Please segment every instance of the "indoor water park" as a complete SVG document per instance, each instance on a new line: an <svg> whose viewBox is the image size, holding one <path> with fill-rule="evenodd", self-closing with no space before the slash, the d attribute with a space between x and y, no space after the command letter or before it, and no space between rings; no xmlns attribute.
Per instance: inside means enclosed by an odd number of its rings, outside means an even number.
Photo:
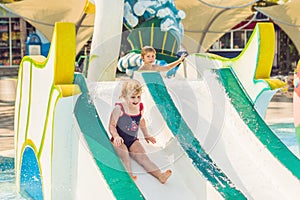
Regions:
<svg viewBox="0 0 300 200"><path fill-rule="evenodd" d="M155 200L166 199L225 200L250 199L258 200L265 199L298 199L300 195L300 91L299 86L300 70L300 19L298 15L300 0L239 0L233 1L215 0L71 0L64 2L53 0L33 0L19 1L0 1L0 199L6 200L115 199L144 199Z"/></svg>

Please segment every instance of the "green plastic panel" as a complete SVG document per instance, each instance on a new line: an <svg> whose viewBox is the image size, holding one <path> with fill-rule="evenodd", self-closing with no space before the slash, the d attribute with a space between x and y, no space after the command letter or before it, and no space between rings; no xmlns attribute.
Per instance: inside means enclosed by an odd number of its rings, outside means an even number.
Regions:
<svg viewBox="0 0 300 200"><path fill-rule="evenodd" d="M156 105L168 126L169 128L191 160L192 160L193 164L202 174L213 186L225 199L233 199L237 200L246 198L234 185L230 179L220 170L201 146L199 142L195 137L191 130L186 123L179 112L171 98L160 74L155 72L151 73L141 73Z"/></svg>
<svg viewBox="0 0 300 200"><path fill-rule="evenodd" d="M127 172L122 163L122 162L115 152L114 148L111 143L106 131L98 115L95 107L93 103L90 99L84 77L79 73L75 78L75 83L79 85L81 89L82 93L78 99L75 106L75 116L86 141L90 151L96 162L100 170L105 178L107 183L112 191L117 200L126 199L130 198L132 200L145 199Z"/></svg>
<svg viewBox="0 0 300 200"><path fill-rule="evenodd" d="M255 135L272 154L289 170L300 180L300 161L281 141L273 132L270 128L260 116L257 112L253 105L253 104L231 69L232 68L225 68L217 70L219 78L223 85L230 99L232 104L235 108L237 112L250 129Z"/></svg>

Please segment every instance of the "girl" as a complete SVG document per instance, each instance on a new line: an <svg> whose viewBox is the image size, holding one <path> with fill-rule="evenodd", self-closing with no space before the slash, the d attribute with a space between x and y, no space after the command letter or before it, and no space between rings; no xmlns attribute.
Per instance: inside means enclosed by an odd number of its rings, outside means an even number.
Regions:
<svg viewBox="0 0 300 200"><path fill-rule="evenodd" d="M156 143L155 137L150 136L146 127L145 119L142 117L143 113L143 105L141 101L142 86L138 81L133 79L130 79L123 82L121 94L120 98L124 98L122 103L116 103L115 107L112 112L110 117L109 126L109 131L112 136L111 142L112 141L116 151L133 180L136 180L137 177L133 175L131 168L130 155L134 159L149 173L159 180L163 185L172 173L171 169L163 172L149 159L143 147L139 141L137 137L138 131L140 127L142 132L147 143Z"/></svg>

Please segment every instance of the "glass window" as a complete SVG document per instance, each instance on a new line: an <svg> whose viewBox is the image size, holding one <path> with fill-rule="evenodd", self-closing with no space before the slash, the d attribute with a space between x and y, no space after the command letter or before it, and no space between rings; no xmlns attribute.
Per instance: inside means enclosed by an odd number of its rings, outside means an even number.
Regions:
<svg viewBox="0 0 300 200"><path fill-rule="evenodd" d="M229 49L231 48L230 41L230 37L231 39L230 34L231 33L227 33L223 35L220 39L220 48L223 49Z"/></svg>
<svg viewBox="0 0 300 200"><path fill-rule="evenodd" d="M212 45L210 49L215 50L222 50L220 49L228 50L226 49L234 50L238 49L239 50L243 49L247 43L251 36L253 32L253 30L239 30L241 31L236 31L227 33L225 34L218 40Z"/></svg>
<svg viewBox="0 0 300 200"><path fill-rule="evenodd" d="M0 65L2 65L9 66L10 64L10 56L9 33L9 23L8 18L0 18Z"/></svg>
<svg viewBox="0 0 300 200"><path fill-rule="evenodd" d="M234 32L233 33L233 48L237 49L242 48L244 48L245 44L245 32L243 31L236 31Z"/></svg>
<svg viewBox="0 0 300 200"><path fill-rule="evenodd" d="M246 33L247 39L246 37L246 41L247 43L250 38L253 32L252 30L247 30Z"/></svg>

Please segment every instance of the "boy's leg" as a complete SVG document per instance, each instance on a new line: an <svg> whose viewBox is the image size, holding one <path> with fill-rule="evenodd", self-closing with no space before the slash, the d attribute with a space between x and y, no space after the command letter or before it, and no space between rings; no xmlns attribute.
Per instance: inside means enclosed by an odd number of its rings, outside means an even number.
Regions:
<svg viewBox="0 0 300 200"><path fill-rule="evenodd" d="M136 177L136 175L135 177L132 173L130 158L130 156L128 150L125 144L121 144L120 146L115 146L114 144L114 147L116 151L116 152L121 159L126 169L130 175L135 181Z"/></svg>
<svg viewBox="0 0 300 200"><path fill-rule="evenodd" d="M130 154L146 171L158 179L161 183L165 183L171 174L172 172L171 170L167 170L167 171L162 173L160 169L158 168L156 164L152 162L146 154L146 151L138 140L137 140L129 147Z"/></svg>

